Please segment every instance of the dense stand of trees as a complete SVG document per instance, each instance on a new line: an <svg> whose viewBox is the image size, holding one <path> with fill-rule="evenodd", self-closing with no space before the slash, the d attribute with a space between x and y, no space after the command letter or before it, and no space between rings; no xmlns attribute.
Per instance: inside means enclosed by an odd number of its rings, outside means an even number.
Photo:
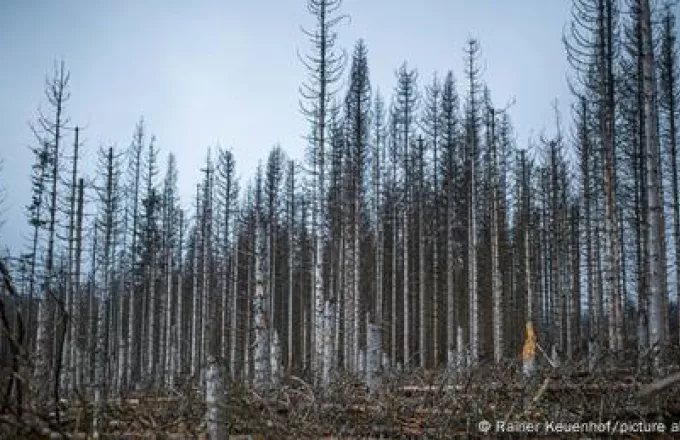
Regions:
<svg viewBox="0 0 680 440"><path fill-rule="evenodd" d="M251 180L238 181L234 153L219 146L209 151L192 206L178 198L176 159L170 152L163 171L156 142L142 118L135 126L129 148L100 147L95 179L82 176L79 159L83 148L79 130L68 119L69 74L62 62L48 78L45 90L49 108L31 125L35 134L32 199L26 209L33 235L24 252L8 262L18 292L9 300L24 322L21 344L32 369L31 390L46 401L92 388L97 409L107 397L134 389L171 387L187 381L205 381L207 365L221 365L231 377L261 387L271 387L282 375L294 374L323 387L339 370L359 374L374 386L380 371L457 368L518 357L526 323L533 323L539 343L563 359L589 359L595 367L605 353L618 358L630 348L659 362L665 345L678 342L678 319L670 315L680 280L680 210L677 161L679 75L676 19L670 6L651 10L649 0L575 0L571 24L564 37L574 99L570 125L556 112L554 133L518 146L513 133L512 103L495 104L483 78L481 44L472 38L464 45L460 83L451 71L435 75L424 86L418 71L405 62L397 69L392 97L387 101L371 82L369 45L359 39L349 57L335 48L337 27L342 19L339 0L307 0L315 21L308 54L301 57L310 74L301 91L301 106L310 123L307 161L297 163L279 146L274 146ZM347 78L347 89L338 88L340 78Z"/></svg>

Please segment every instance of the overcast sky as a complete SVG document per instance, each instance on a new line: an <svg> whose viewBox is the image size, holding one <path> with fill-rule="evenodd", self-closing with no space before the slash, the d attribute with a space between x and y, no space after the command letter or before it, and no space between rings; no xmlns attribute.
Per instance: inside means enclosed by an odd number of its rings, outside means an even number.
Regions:
<svg viewBox="0 0 680 440"><path fill-rule="evenodd" d="M182 204L189 206L208 147L217 143L234 150L239 174L248 179L274 143L280 143L292 157L301 158L307 125L298 108L298 87L307 75L295 53L309 50L299 26L312 26L304 0L222 1L126 0L106 1L0 0L0 156L5 163L0 183L7 191L4 213L6 224L0 232L0 247L9 246L17 251L29 241L25 207L30 201L30 169L33 158L27 147L34 142L28 125L44 102L44 81L55 60L63 59L71 73L71 100L66 111L73 123L85 127L85 162L93 163L99 145L129 146L136 122L144 115L149 132L156 135L163 159L171 150L178 158ZM485 67L484 78L498 107L515 97L516 103L511 112L520 145L531 135L553 127L552 102L558 98L567 119L569 98L566 80L566 61L561 38L563 27L569 17L570 0L345 0L343 10L352 20L339 27L339 46L350 51L358 37L366 40L372 85L389 98L395 84L395 71L403 61L418 69L421 86L431 80L433 73L452 69L458 79L463 76L463 47L468 36L480 39Z"/></svg>

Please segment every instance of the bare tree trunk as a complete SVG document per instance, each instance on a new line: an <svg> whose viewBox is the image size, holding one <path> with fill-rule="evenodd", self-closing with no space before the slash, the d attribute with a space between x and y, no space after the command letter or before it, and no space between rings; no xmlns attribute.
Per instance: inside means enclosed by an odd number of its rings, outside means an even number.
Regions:
<svg viewBox="0 0 680 440"><path fill-rule="evenodd" d="M479 42L470 38L467 42L466 54L467 60L467 73L469 84L469 106L467 120L467 157L468 165L467 170L469 182L468 215L469 222L468 227L468 290L469 299L468 310L469 320L468 324L469 328L470 364L476 364L479 358L480 335L479 324L479 299L477 265L477 245L478 241L477 222L477 172L476 168L478 153L478 100L477 96L479 86L478 82L479 68L476 63L479 52Z"/></svg>
<svg viewBox="0 0 680 440"><path fill-rule="evenodd" d="M254 372L254 388L263 389L270 385L271 377L271 350L270 329L271 321L268 314L267 297L265 290L264 273L266 269L262 263L266 256L263 251L264 229L261 218L262 202L262 181L261 170L258 169L256 196L254 208L255 212L254 241L255 269L254 322L255 339Z"/></svg>
<svg viewBox="0 0 680 440"><path fill-rule="evenodd" d="M294 355L293 342L293 304L294 298L293 294L294 288L294 260L296 253L294 249L295 207L295 187L296 183L295 178L295 162L290 161L289 172L289 188L288 188L290 200L289 204L288 221L288 274L287 327L287 371L290 375L293 370Z"/></svg>
<svg viewBox="0 0 680 440"><path fill-rule="evenodd" d="M237 311L238 303L239 281L239 238L236 232L234 236L233 252L232 291L230 307L230 350L231 372L232 379L236 379L237 369L238 364L237 361L237 317L238 319Z"/></svg>
<svg viewBox="0 0 680 440"><path fill-rule="evenodd" d="M334 363L333 342L333 336L336 330L335 327L335 305L331 300L325 302L324 321L324 331L323 336L325 340L324 343L324 357L322 379L323 388L327 389L330 383Z"/></svg>
<svg viewBox="0 0 680 440"><path fill-rule="evenodd" d="M270 361L269 344L267 343L268 333L265 305L265 301L264 282L260 260L261 256L257 256L255 265L256 287L254 299L254 319L255 341L254 370L254 388L261 389L267 386L269 381L269 371ZM256 246L259 247L259 239L258 237ZM258 231L257 236L261 235Z"/></svg>
<svg viewBox="0 0 680 440"><path fill-rule="evenodd" d="M191 333L191 368L190 373L192 378L196 378L200 367L200 360L199 355L200 347L199 332L201 323L200 321L198 277L198 269L199 261L198 257L200 231L198 222L200 221L200 185L196 195L196 217L193 246L192 285L192 310Z"/></svg>
<svg viewBox="0 0 680 440"><path fill-rule="evenodd" d="M398 240L399 239L398 228L398 221L397 210L395 206L392 216L392 251L391 272L392 276L391 283L391 313L390 322L391 326L390 349L392 368L394 370L397 363L397 308L397 271L398 267L397 262Z"/></svg>
<svg viewBox="0 0 680 440"><path fill-rule="evenodd" d="M404 202L402 224L403 232L403 320L402 327L403 341L403 368L408 371L410 368L410 324L409 315L411 311L409 285L410 287L409 272L409 233L408 202L404 196Z"/></svg>
<svg viewBox="0 0 680 440"><path fill-rule="evenodd" d="M209 440L222 440L228 438L227 425L227 416L224 396L225 392L223 368L215 357L209 356L207 361L206 384L206 407L207 407L206 420Z"/></svg>
<svg viewBox="0 0 680 440"><path fill-rule="evenodd" d="M469 309L469 323L470 329L469 342L471 350L471 361L474 365L478 361L479 341L479 320L477 281L477 245L476 194L475 157L473 153L475 146L470 146L470 201L469 214L470 222L468 232L468 262L469 266L468 281L468 286L470 298Z"/></svg>
<svg viewBox="0 0 680 440"><path fill-rule="evenodd" d="M202 224L203 229L202 240L202 270L201 313L201 320L202 324L200 334L199 351L201 383L204 383L205 367L207 356L212 349L212 341L213 335L210 330L214 313L211 302L212 295L211 288L211 253L212 249L211 244L213 238L212 233L212 198L213 194L212 171L212 166L208 158L208 163L205 169L206 176L205 180Z"/></svg>
<svg viewBox="0 0 680 440"><path fill-rule="evenodd" d="M418 162L419 170L418 175L419 179L418 186L418 284L419 337L419 366L424 369L426 366L427 356L426 333L428 329L426 316L425 279L425 248L424 225L424 162L424 146L422 137L418 138Z"/></svg>
<svg viewBox="0 0 680 440"><path fill-rule="evenodd" d="M182 375L184 372L184 359L185 355L184 344L184 301L183 276L184 269L183 260L183 255L184 211L180 209L179 214L179 237L177 247L177 258L178 262L177 269L177 298L175 328L175 338L176 336L175 350L173 354L174 360L175 358L173 367L170 371L169 383L173 386L176 374Z"/></svg>
<svg viewBox="0 0 680 440"><path fill-rule="evenodd" d="M354 363L358 366L358 354L360 346L360 302L361 298L360 283L360 212L360 193L357 187L353 196L354 200L353 237L352 262L353 266L352 270L353 274L352 289L352 342L354 357Z"/></svg>
<svg viewBox="0 0 680 440"><path fill-rule="evenodd" d="M455 269L454 256L454 237L453 233L454 219L454 208L453 204L454 196L452 177L450 175L447 190L447 206L446 221L447 243L446 253L447 275L447 338L447 364L448 368L452 368L456 361L456 353L457 351L455 335L457 325L459 324L455 318L456 311L454 301L454 273Z"/></svg>
<svg viewBox="0 0 680 440"><path fill-rule="evenodd" d="M375 223L375 290L375 322L378 327L380 334L380 357L379 361L382 366L382 346L383 302L384 250L383 225L383 219L380 217L382 196L381 175L382 158L383 148L383 108L382 99L378 95L375 106L376 134L372 156L373 162L373 220ZM371 333L369 328L366 333Z"/></svg>
<svg viewBox="0 0 680 440"><path fill-rule="evenodd" d="M382 352L381 348L382 344L381 339L381 330L378 325L368 322L367 341L367 368L366 381L370 392L374 393L377 389L379 385Z"/></svg>
<svg viewBox="0 0 680 440"><path fill-rule="evenodd" d="M173 271L172 248L165 249L167 253L166 260L166 296L164 328L165 332L164 341L162 348L163 356L162 361L164 365L163 372L165 384L170 385L170 378L174 375L170 372L174 370L173 358L174 347L176 342L173 337L172 314L173 302Z"/></svg>
<svg viewBox="0 0 680 440"><path fill-rule="evenodd" d="M499 213L498 162L495 135L495 113L493 109L490 109L491 127L491 134L490 136L492 144L491 149L492 184L491 207L491 258L492 280L493 326L494 359L498 364L503 356L503 320L502 293L503 289L499 255Z"/></svg>
<svg viewBox="0 0 680 440"><path fill-rule="evenodd" d="M665 273L661 251L661 232L664 227L662 216L662 206L660 172L660 148L658 134L658 123L656 85L656 77L652 36L650 0L637 0L640 8L639 18L642 43L642 57L644 106L646 158L647 170L648 217L649 287L649 342L654 354L654 363L657 368L660 360L660 346L663 342L663 298L665 294L663 290Z"/></svg>
<svg viewBox="0 0 680 440"><path fill-rule="evenodd" d="M156 379L155 373L156 361L155 355L156 351L155 336L157 327L156 318L156 266L155 262L156 256L153 250L150 257L149 266L147 270L148 281L148 327L146 335L147 337L147 356L146 377L151 383L155 383Z"/></svg>
<svg viewBox="0 0 680 440"><path fill-rule="evenodd" d="M81 177L78 182L78 190L76 226L76 230L75 269L73 278L74 280L74 291L79 297L80 289L82 250L83 214L84 196L84 181ZM82 383L82 371L83 367L82 360L82 350L76 350L77 345L76 340L79 335L77 331L78 327L73 323L69 328L71 335L70 337L71 343L70 347L73 366L73 373L72 382L76 390L80 390ZM79 314L78 324L82 329L82 321L84 321L82 314Z"/></svg>
<svg viewBox="0 0 680 440"><path fill-rule="evenodd" d="M73 160L72 177L70 189L69 205L68 252L67 259L68 261L66 310L68 322L68 329L65 329L66 335L66 339L65 343L67 348L64 352L62 363L65 367L64 387L68 393L73 390L75 382L74 378L75 372L74 360L70 347L74 345L72 337L73 335L71 330L75 324L73 321L74 313L74 283L73 279L74 269L74 259L75 229L77 221L76 214L77 180L78 164L79 132L79 128L75 126L75 134Z"/></svg>
<svg viewBox="0 0 680 440"><path fill-rule="evenodd" d="M25 320L28 332L27 345L28 352L33 352L34 343L33 338L33 307L37 277L38 248L42 221L42 215L43 199L45 195L45 183L47 176L47 171L49 152L48 148L49 144L44 141L42 149L36 150L37 162L37 174L34 178L33 184L34 188L33 193L34 204L31 205L32 213L31 223L33 227L33 231L31 255L31 269L29 281L29 289L28 302ZM41 327L38 322L38 329Z"/></svg>
<svg viewBox="0 0 680 440"><path fill-rule="evenodd" d="M246 290L245 313L244 315L245 327L243 342L243 381L248 382L252 376L251 375L251 361L252 357L251 352L252 343L254 303L253 298L254 297L252 284L253 278L253 262L256 257L252 257L247 260ZM257 251L251 251L253 254Z"/></svg>
<svg viewBox="0 0 680 440"><path fill-rule="evenodd" d="M113 149L109 147L107 159L106 193L103 200L104 232L103 257L102 272L104 276L102 288L102 293L99 297L97 305L96 324L95 375L94 402L94 413L92 423L93 436L98 439L101 419L107 396L106 392L107 386L106 367L109 352L106 342L106 330L107 326L106 313L106 305L111 297L111 257L114 246L113 242L114 228L114 216L117 208L113 193L114 167Z"/></svg>
<svg viewBox="0 0 680 440"><path fill-rule="evenodd" d="M680 80L678 76L678 50L675 23L676 17L669 8L666 12L663 20L664 24L662 47L662 57L661 84L663 105L667 118L666 142L670 159L670 163L673 221L673 232L675 259L675 278L676 292L680 292L680 198L679 191L677 139L678 95L677 87ZM680 308L678 308L679 317L680 319ZM678 329L680 337L680 324Z"/></svg>

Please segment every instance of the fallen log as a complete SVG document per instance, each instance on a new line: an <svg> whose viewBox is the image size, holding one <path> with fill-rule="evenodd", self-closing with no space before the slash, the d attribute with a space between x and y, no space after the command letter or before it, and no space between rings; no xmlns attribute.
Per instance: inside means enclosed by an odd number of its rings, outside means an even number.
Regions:
<svg viewBox="0 0 680 440"><path fill-rule="evenodd" d="M651 383L645 386L639 390L638 395L639 398L647 398L657 394L662 391L680 382L680 373L676 373Z"/></svg>

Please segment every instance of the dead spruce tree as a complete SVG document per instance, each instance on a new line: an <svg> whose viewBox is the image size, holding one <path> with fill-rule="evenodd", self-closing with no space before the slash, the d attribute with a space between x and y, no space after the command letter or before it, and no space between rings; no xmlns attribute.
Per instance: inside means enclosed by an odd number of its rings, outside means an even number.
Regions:
<svg viewBox="0 0 680 440"><path fill-rule="evenodd" d="M50 330L56 323L55 319L64 314L64 304L55 288L54 281L56 273L55 262L56 257L58 218L58 195L61 172L62 142L69 121L65 111L70 98L69 85L70 73L66 70L65 63L62 61L55 65L53 75L46 80L45 93L49 109L46 113L39 109L37 121L31 127L38 144L44 147L44 155L45 171L41 171L45 179L47 217L45 225L47 229L47 244L45 258L45 271L42 290L42 296L38 310L36 359L34 375L38 401L45 402L42 390L52 389L58 401L58 378L54 375L59 369L57 364L61 365L61 359L56 359L54 353L56 332Z"/></svg>
<svg viewBox="0 0 680 440"><path fill-rule="evenodd" d="M323 254L327 239L326 210L325 154L327 124L331 101L336 92L335 85L341 77L345 62L346 55L337 53L335 47L337 35L335 29L344 16L338 14L342 0L307 0L308 10L315 20L314 30L310 31L303 31L312 44L311 54L300 58L310 75L308 82L304 83L300 89L302 112L314 126L315 130L311 140L314 150L312 165L315 181L314 230L316 238L312 296L313 312L310 317L312 343L311 370L316 384L320 383L323 363L323 337L324 291Z"/></svg>
<svg viewBox="0 0 680 440"><path fill-rule="evenodd" d="M479 296L478 292L477 255L478 237L477 212L478 208L477 191L478 172L477 167L479 151L479 133L480 119L479 112L481 107L480 76L481 71L479 64L480 49L479 42L474 39L469 39L465 50L466 56L466 72L469 89L465 113L465 124L466 176L468 183L469 198L468 203L468 240L467 244L468 268L468 281L469 303L468 307L469 321L469 362L474 365L478 362L480 345L479 322Z"/></svg>

